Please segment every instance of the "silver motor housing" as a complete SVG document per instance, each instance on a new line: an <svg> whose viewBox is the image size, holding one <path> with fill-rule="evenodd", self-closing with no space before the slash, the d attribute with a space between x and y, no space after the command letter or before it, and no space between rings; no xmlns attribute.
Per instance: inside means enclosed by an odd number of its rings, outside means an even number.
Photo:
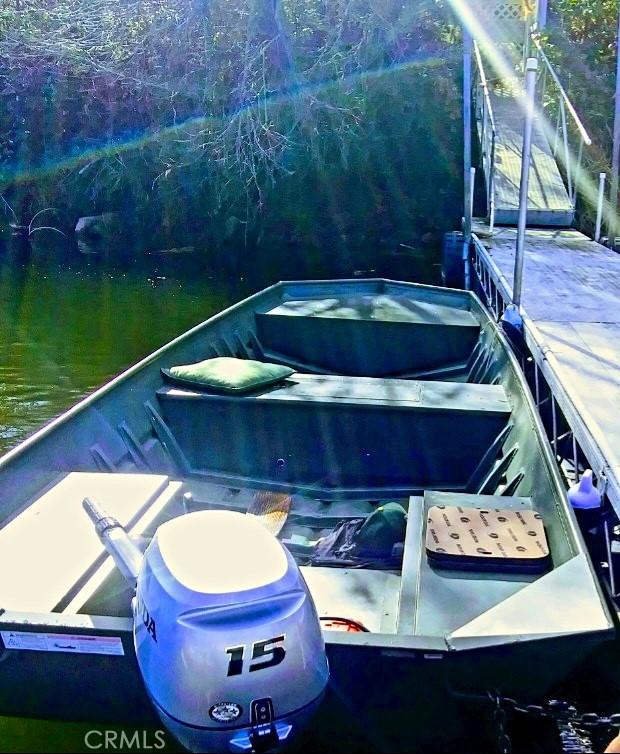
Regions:
<svg viewBox="0 0 620 754"><path fill-rule="evenodd" d="M135 651L147 691L164 724L189 751L212 752L270 751L289 741L303 726L318 705L326 687L329 674L323 638L315 607L300 571L289 552L253 517L229 511L201 511L182 516L161 525L147 550L138 576L134 612Z"/></svg>

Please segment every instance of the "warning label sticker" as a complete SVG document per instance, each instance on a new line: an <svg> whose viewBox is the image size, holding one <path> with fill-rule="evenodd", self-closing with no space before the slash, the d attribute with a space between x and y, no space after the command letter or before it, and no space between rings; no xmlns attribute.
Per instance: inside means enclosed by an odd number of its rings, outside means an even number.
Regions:
<svg viewBox="0 0 620 754"><path fill-rule="evenodd" d="M118 655L124 655L121 637L115 637L50 633L43 633L24 631L0 631L0 635L6 649L91 654Z"/></svg>

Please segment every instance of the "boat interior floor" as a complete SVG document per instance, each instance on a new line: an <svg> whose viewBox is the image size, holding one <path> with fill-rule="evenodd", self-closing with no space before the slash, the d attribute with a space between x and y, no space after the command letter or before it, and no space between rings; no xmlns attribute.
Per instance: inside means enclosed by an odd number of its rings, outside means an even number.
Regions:
<svg viewBox="0 0 620 754"><path fill-rule="evenodd" d="M102 546L81 504L87 496L117 518L145 548L162 522L194 510L227 509L245 513L258 493L275 492L291 495L290 513L279 536L300 564L321 615L355 619L372 632L445 637L546 576L501 570L452 570L430 563L425 547L430 508L437 505L456 506L466 519L466 508L520 511L533 509L542 516L550 551L550 571L562 569L577 555L574 540L550 480L523 391L492 326L470 312L468 299L453 292L433 293L435 303L409 300L406 295L332 296L310 300L294 298L199 334L145 369L128 387L125 405L108 405L109 415L95 409L83 422L80 437L91 438L94 425L98 439L79 456L81 465L64 470L0 528L0 607L14 611L129 616L131 596ZM402 556L382 567L370 562L354 568L318 565L311 559L317 543L347 521L366 518L385 502L399 502L408 512ZM298 370L280 383L239 397L169 386L158 370L212 356L231 356L286 363ZM541 605L560 590L551 583L548 592L540 591ZM587 564L576 572L588 578Z"/></svg>
<svg viewBox="0 0 620 754"><path fill-rule="evenodd" d="M139 545L145 549L160 523L190 511L225 509L246 512L258 491L251 488L231 487L193 479L173 479L163 475L76 472L62 475L40 498L0 530L0 602L7 610L27 612L86 613L92 615L130 616L131 593L99 540L82 506L83 498L89 496L120 521ZM440 636L462 625L533 581L537 576L522 574L460 572L435 569L426 558L424 543L428 508L440 501L465 507L496 506L528 510L532 505L530 498L450 493L430 493L395 500L409 511L402 565L385 569L373 567L343 568L310 566L310 557L315 542L345 520L364 518L388 500L346 500L330 501L294 494L288 519L279 537L291 550L301 566L320 615L356 620L370 631L385 634L419 634ZM62 539L49 534L54 531L62 532ZM39 570L31 568L33 562L41 564Z"/></svg>

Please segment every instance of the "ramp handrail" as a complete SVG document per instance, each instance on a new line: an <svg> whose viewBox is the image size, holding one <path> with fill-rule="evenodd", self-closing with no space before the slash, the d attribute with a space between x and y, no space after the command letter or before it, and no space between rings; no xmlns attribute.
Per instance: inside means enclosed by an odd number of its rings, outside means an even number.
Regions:
<svg viewBox="0 0 620 754"><path fill-rule="evenodd" d="M534 32L531 37L542 63L541 72L543 81L541 89L541 105L544 109L547 78L549 76L557 92L557 109L555 133L553 148L553 155L557 160L558 154L558 146L561 133L563 149L561 157L566 173L567 187L570 200L574 209L577 196L577 186L580 172L584 146L590 146L592 141L559 79L552 65L544 51L540 40ZM579 139L577 154L577 160L574 171L571 162L567 111L571 118Z"/></svg>
<svg viewBox="0 0 620 754"><path fill-rule="evenodd" d="M480 127L480 138L482 165L485 177L489 224L491 231L494 226L495 204L495 192L494 188L496 143L497 135L492 105L486 76L479 47L475 39L473 45L476 64L475 100L476 114L476 120Z"/></svg>

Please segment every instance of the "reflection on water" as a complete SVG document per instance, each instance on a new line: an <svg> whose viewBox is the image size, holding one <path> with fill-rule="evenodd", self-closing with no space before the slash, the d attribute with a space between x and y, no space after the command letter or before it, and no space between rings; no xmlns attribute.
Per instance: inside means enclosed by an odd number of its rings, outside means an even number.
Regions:
<svg viewBox="0 0 620 754"><path fill-rule="evenodd" d="M159 259L110 266L102 260L43 247L30 250L0 250L0 453L5 452L23 438L116 374L180 333L249 293L251 288L244 280L222 281L195 258Z"/></svg>

